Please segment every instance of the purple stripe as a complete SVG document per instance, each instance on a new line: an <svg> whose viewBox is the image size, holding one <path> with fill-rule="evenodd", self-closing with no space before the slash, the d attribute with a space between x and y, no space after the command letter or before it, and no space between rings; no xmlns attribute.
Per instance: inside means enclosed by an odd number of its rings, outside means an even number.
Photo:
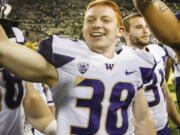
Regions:
<svg viewBox="0 0 180 135"><path fill-rule="evenodd" d="M52 45L53 37L51 36L47 39L42 41L39 46L38 51L47 61L53 65L54 65L53 62L54 64L53 57Z"/></svg>
<svg viewBox="0 0 180 135"><path fill-rule="evenodd" d="M153 73L151 68L143 68L141 67L140 69L143 82L143 84L145 84L149 82L152 78L152 73Z"/></svg>
<svg viewBox="0 0 180 135"><path fill-rule="evenodd" d="M170 129L168 125L168 122L163 129L157 132L157 135L172 135Z"/></svg>
<svg viewBox="0 0 180 135"><path fill-rule="evenodd" d="M74 60L76 58L68 56L60 54L54 54L54 65L56 68L61 67L66 64Z"/></svg>
<svg viewBox="0 0 180 135"><path fill-rule="evenodd" d="M179 11L175 13L175 15L179 21L180 19L180 11Z"/></svg>
<svg viewBox="0 0 180 135"><path fill-rule="evenodd" d="M76 58L60 54L54 53L53 52L52 48L53 36L49 36L51 37L45 40L40 43L38 52L44 57L45 57L46 60L57 68L62 66L66 64L75 59Z"/></svg>
<svg viewBox="0 0 180 135"><path fill-rule="evenodd" d="M16 42L19 44L24 45L26 42L26 40L22 41L24 42Z"/></svg>
<svg viewBox="0 0 180 135"><path fill-rule="evenodd" d="M49 103L54 103L54 101L46 101Z"/></svg>

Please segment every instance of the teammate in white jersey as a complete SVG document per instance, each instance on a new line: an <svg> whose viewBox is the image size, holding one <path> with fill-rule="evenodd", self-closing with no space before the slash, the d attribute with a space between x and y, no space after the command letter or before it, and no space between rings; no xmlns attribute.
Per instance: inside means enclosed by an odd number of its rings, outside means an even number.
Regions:
<svg viewBox="0 0 180 135"><path fill-rule="evenodd" d="M56 109L58 108L57 112L58 128L57 134L60 135L77 134L81 135L87 134L92 135L96 134L101 135L116 135L118 134L135 135L135 132L139 135L156 135L153 119L148 107L145 97L144 91L142 87L142 81L150 77L154 67L154 59L145 52L142 54L144 58L140 57L139 54L129 51L122 51L118 56L114 51L116 43L116 39L121 36L121 16L117 4L109 0L97 0L90 3L85 13L83 31L83 33L86 43L79 41L73 41L68 38L62 38L55 36L53 36L41 43L39 51L51 64L50 64L41 56L35 52L11 42L7 38L2 29L0 29L0 33L2 36L0 38L0 63L20 77L33 81L41 81L48 84L52 87L57 86L54 89ZM65 100L59 107L59 99L64 89L67 92ZM24 69L24 74L17 71L21 69ZM17 66L12 67L15 63L12 61L15 60ZM134 129L133 123L135 123L135 130ZM23 54L23 57L22 57L18 54ZM143 80L141 76L143 73Z"/></svg>
<svg viewBox="0 0 180 135"><path fill-rule="evenodd" d="M54 101L53 101L51 92L49 88L46 84L38 83L33 83L34 88L36 89L39 94L43 99L44 101L47 105L54 116L55 116L55 112ZM42 133L38 130L34 128L32 130L34 135L45 135Z"/></svg>
<svg viewBox="0 0 180 135"><path fill-rule="evenodd" d="M0 127L0 134L3 135L24 135L24 127L25 113L27 118L32 124L34 126L43 132L49 133L49 127L50 123L54 120L54 117L48 113L48 111L47 107L43 102L41 98L35 90L27 89L26 89L23 81L17 77L16 77L6 69L5 68L1 68L0 75ZM16 42L20 44L24 44L25 43L25 39L21 31L16 27L16 23L10 21L3 18L4 19L0 19L0 24L2 24L7 33L8 37L11 41ZM0 3L1 7L11 7L6 5L8 4L1 1ZM0 10L4 12L2 13L3 17L7 17L7 13L6 10ZM40 108L41 106L41 110L45 111L46 112L41 112L36 109L35 108ZM32 103L36 101L36 104ZM31 109L29 108L33 108L35 109ZM3 15L5 14L6 16Z"/></svg>
<svg viewBox="0 0 180 135"><path fill-rule="evenodd" d="M15 134L20 135L24 135L24 121L25 115L24 111L26 112L26 116L29 120L32 125L38 129L43 132L50 123L50 122L54 120L54 119L53 115L49 115L52 113L50 113L42 99L36 91L32 89L26 89L24 84L22 80L16 77L7 70L3 68L2 68L0 72L1 83L0 88L1 98L0 105L1 103L0 120L0 134L7 135L13 135ZM18 41L20 41L17 35L18 33L17 31L14 38ZM36 108L40 108L41 106L41 112L37 109L35 109ZM40 124L45 123L44 126ZM30 109L30 108L35 108L34 109ZM36 102L35 104L32 102Z"/></svg>
<svg viewBox="0 0 180 135"><path fill-rule="evenodd" d="M156 126L157 134L160 135L171 135L170 129L168 127L168 114L174 120L175 124L180 125L180 117L177 111L171 95L169 91L165 80L164 71L164 65L166 58L166 53L163 47L160 46L156 44L147 45L150 43L150 31L143 18L140 14L136 13L129 16L123 19L123 26L125 27L125 31L123 35L128 46L132 47L133 48L143 49L145 47L147 51L151 53L154 56L157 63L154 74L153 75L150 82L144 82L144 84L146 92L146 98L148 102L149 106L154 118ZM166 104L167 101L167 106Z"/></svg>
<svg viewBox="0 0 180 135"><path fill-rule="evenodd" d="M178 60L180 63L180 22L179 22L174 14L162 0L133 0L134 4L137 9L143 16L145 20L150 28L152 32L158 40L169 46L170 46L175 50L177 54Z"/></svg>
<svg viewBox="0 0 180 135"><path fill-rule="evenodd" d="M34 88L36 89L45 102L46 103L53 114L55 117L55 112L54 101L53 100L51 91L49 87L48 86L48 85L41 83L33 83Z"/></svg>

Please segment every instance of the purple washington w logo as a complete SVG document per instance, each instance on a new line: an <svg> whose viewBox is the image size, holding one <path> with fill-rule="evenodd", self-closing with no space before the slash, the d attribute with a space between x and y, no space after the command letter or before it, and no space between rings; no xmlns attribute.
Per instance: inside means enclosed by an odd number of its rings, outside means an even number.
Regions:
<svg viewBox="0 0 180 135"><path fill-rule="evenodd" d="M114 64L110 64L106 63L105 66L106 64L106 69L108 70L112 70L114 66Z"/></svg>

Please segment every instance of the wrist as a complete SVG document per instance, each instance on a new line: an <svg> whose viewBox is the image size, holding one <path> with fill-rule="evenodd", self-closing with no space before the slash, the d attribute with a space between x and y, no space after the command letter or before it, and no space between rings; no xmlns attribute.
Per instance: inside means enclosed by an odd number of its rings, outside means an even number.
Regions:
<svg viewBox="0 0 180 135"><path fill-rule="evenodd" d="M48 125L44 131L44 134L47 135L56 135L57 124L56 120L52 120L54 121L51 121L49 125Z"/></svg>

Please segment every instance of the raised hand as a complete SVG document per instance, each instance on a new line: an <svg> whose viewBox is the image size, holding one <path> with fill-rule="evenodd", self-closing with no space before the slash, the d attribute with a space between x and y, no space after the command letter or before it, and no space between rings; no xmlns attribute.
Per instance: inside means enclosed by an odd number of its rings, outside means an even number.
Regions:
<svg viewBox="0 0 180 135"><path fill-rule="evenodd" d="M152 3L156 1L157 0L133 0L134 5L139 12L143 13L144 12L144 8L145 9L151 5Z"/></svg>

